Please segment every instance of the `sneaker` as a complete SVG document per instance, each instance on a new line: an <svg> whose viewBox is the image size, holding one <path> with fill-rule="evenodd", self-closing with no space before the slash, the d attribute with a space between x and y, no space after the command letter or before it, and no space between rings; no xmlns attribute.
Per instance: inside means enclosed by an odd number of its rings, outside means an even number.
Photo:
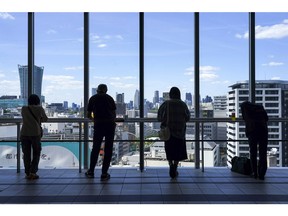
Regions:
<svg viewBox="0 0 288 216"><path fill-rule="evenodd" d="M88 178L94 178L94 173L92 172L89 171L91 170L87 170L87 172L85 172L85 176Z"/></svg>
<svg viewBox="0 0 288 216"><path fill-rule="evenodd" d="M31 179L30 172L28 175L27 172L25 178L29 180Z"/></svg>
<svg viewBox="0 0 288 216"><path fill-rule="evenodd" d="M29 178L29 179L33 180L34 179L39 179L39 176L35 173L30 173Z"/></svg>
<svg viewBox="0 0 288 216"><path fill-rule="evenodd" d="M106 181L110 179L110 174L106 173L108 174L102 174L101 177L101 181Z"/></svg>

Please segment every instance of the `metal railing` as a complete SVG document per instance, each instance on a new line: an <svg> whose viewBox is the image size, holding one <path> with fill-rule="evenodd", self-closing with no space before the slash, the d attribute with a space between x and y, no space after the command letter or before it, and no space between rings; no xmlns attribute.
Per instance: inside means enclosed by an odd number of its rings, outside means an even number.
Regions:
<svg viewBox="0 0 288 216"><path fill-rule="evenodd" d="M82 125L84 123L92 123L91 119L85 118L49 118L47 122L56 123L78 123L79 127L79 140L72 139L74 140L69 139L61 140L61 142L78 142L79 146L79 172L83 171L82 170L82 155L83 155L82 151L83 143L93 142L92 138L87 140L83 138ZM185 140L188 141L193 141L196 145L201 143L202 171L204 171L204 127L205 123L209 123L214 122L218 123L221 122L231 123L244 122L242 118L237 118L233 119L229 118L193 118L187 123L193 123L201 125L201 139ZM17 124L17 134L15 140L11 139L7 140L0 138L0 142L17 142L17 172L20 172L20 130L22 122L22 118L0 118L0 124ZM116 121L118 123L133 123L158 122L157 118L129 118L125 119L121 118L117 118ZM279 122L288 122L288 119L280 118L272 118L268 121ZM245 139L235 140L219 140L211 139L211 141L226 142L226 141L233 142L242 141ZM133 142L137 141L144 145L145 138L144 140L120 140L122 141ZM46 140L44 138L40 141L45 142L55 142L55 140ZM275 141L288 141L288 140L279 140L272 140ZM140 154L144 154L144 152L140 152ZM120 141L119 139L114 141ZM141 170L141 165L140 168L141 172L143 169ZM144 160L142 163L144 164ZM194 153L197 154L197 152Z"/></svg>

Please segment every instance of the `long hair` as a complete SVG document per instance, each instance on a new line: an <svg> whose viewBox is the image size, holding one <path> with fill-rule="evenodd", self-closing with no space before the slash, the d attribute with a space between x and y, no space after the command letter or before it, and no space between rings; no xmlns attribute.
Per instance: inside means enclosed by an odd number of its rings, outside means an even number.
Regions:
<svg viewBox="0 0 288 216"><path fill-rule="evenodd" d="M177 87L173 87L170 89L169 96L171 99L181 99L181 96L180 91Z"/></svg>

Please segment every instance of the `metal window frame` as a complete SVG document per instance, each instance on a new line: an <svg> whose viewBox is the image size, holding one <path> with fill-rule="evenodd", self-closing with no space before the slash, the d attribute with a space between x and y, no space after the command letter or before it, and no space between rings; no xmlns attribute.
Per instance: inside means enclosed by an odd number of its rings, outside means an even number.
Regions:
<svg viewBox="0 0 288 216"><path fill-rule="evenodd" d="M195 117L196 119L200 118L200 78L200 43L199 24L200 12L194 12L194 72L194 87L195 97L194 101L195 107ZM255 101L255 12L249 12L249 85L249 97L252 103ZM83 12L84 20L84 69L83 73L84 79L84 117L86 117L87 107L89 96L89 12ZM144 45L144 12L139 12L139 71L140 93L140 119L144 118ZM33 81L34 59L34 44L35 40L34 36L35 32L34 27L34 12L28 12L28 95L33 94ZM200 140L200 125L197 120L195 123L195 167L197 170L200 166L200 142L196 140ZM144 122L140 121L140 171L144 171ZM84 148L84 168L88 167L89 156L88 155L88 143L85 143ZM84 123L84 134L85 140L88 140L88 123Z"/></svg>

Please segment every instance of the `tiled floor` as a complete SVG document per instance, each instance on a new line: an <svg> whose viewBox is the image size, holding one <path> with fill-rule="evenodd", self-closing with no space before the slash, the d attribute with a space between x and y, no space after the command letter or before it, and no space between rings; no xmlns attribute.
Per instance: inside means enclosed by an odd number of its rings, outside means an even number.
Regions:
<svg viewBox="0 0 288 216"><path fill-rule="evenodd" d="M189 168L179 168L179 176L177 180L171 180L168 173L168 168L161 168L147 168L143 173L134 168L110 168L111 179L106 182L100 182L100 169L96 170L95 179L87 179L84 174L72 169L58 170L40 169L38 173L41 177L37 180L26 180L23 171L17 174L15 169L0 169L0 203L3 204L288 204L288 169L282 168L272 168L268 169L266 177L264 181L258 180L242 175L231 172L228 168L206 168L203 173L201 169Z"/></svg>

